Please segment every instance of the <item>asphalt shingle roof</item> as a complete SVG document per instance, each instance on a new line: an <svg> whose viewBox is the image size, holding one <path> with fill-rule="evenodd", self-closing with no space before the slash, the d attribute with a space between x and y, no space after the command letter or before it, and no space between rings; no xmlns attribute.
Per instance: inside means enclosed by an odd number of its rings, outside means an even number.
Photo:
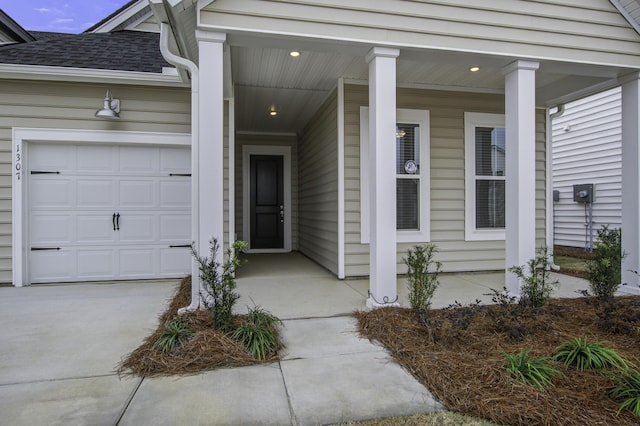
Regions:
<svg viewBox="0 0 640 426"><path fill-rule="evenodd" d="M88 33L74 34L42 33L32 32L38 40L34 41L0 46L0 63L99 69L161 73L163 67L171 66L163 58L159 49L159 34L146 32L124 30L105 33Z"/></svg>

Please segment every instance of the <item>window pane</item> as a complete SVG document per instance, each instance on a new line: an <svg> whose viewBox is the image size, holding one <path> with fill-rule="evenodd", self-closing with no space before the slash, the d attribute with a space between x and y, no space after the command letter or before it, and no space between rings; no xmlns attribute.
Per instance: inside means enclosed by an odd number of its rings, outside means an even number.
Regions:
<svg viewBox="0 0 640 426"><path fill-rule="evenodd" d="M505 133L504 128L476 127L475 132L476 168L476 176L505 176Z"/></svg>
<svg viewBox="0 0 640 426"><path fill-rule="evenodd" d="M505 228L505 180L476 180L476 228L480 229Z"/></svg>
<svg viewBox="0 0 640 426"><path fill-rule="evenodd" d="M419 180L417 179L405 179L396 179L397 184L396 188L397 194L397 223L396 225L398 230L418 230L419 228L418 216L419 206L418 194Z"/></svg>
<svg viewBox="0 0 640 426"><path fill-rule="evenodd" d="M419 151L420 141L419 126L414 124L402 124L398 123L396 127L396 174L419 174L419 161L420 155Z"/></svg>

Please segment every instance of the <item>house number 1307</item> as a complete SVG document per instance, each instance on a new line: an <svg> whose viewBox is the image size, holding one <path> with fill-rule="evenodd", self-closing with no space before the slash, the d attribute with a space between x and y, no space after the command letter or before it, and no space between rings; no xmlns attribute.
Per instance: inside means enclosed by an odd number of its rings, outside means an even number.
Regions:
<svg viewBox="0 0 640 426"><path fill-rule="evenodd" d="M20 145L16 145L15 160L15 173L17 180L21 180L21 158Z"/></svg>

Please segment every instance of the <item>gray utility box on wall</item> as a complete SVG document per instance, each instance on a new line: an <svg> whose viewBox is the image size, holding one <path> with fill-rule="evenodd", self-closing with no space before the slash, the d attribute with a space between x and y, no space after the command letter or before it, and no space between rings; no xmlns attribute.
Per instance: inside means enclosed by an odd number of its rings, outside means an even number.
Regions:
<svg viewBox="0 0 640 426"><path fill-rule="evenodd" d="M573 197L574 202L583 203L592 203L594 199L594 184L579 184L573 186L573 193L574 199Z"/></svg>

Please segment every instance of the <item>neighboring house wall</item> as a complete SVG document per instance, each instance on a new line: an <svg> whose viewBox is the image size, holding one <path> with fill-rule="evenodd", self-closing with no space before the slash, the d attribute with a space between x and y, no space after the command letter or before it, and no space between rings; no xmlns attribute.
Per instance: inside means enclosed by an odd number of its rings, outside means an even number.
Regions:
<svg viewBox="0 0 640 426"><path fill-rule="evenodd" d="M465 241L465 167L464 144L464 112L504 113L504 97L500 95L409 89L399 88L397 96L397 108L430 110L430 166L431 170L430 223L431 242L437 245L439 252L437 258L442 261L445 271L499 270L505 267L504 241ZM359 107L368 105L368 86L346 85L345 90L345 270L347 276L364 276L369 274L369 245L361 244L360 225L360 134ZM545 244L545 112L539 109L536 116L537 125L536 140L536 228L537 246ZM399 274L407 270L401 259L414 244L398 244L397 262Z"/></svg>
<svg viewBox="0 0 640 426"><path fill-rule="evenodd" d="M12 282L12 233L11 228L12 202L11 197L12 173L12 127L31 128L114 130L184 133L190 133L190 90L186 88L159 88L128 86L112 84L108 85L75 83L63 83L36 81L0 80L0 91L3 95L0 99L0 282ZM94 118L94 112L102 106L102 100L107 89L122 102L121 121L105 121Z"/></svg>
<svg viewBox="0 0 640 426"><path fill-rule="evenodd" d="M291 151L291 167L292 225L291 229L292 241L292 250L298 250L298 173L297 136L285 134L280 135L266 134L262 135L258 134L244 134L240 133L235 135L235 183L235 226L236 238L247 240L247 236L243 235L243 213L244 209L243 180L244 173L243 168L243 146L247 145L256 146L279 146L290 147Z"/></svg>
<svg viewBox="0 0 640 426"><path fill-rule="evenodd" d="M567 104L562 115L552 119L552 153L553 189L560 191L560 200L554 203L554 244L575 247L586 247L587 237L586 231L585 204L573 202L573 184L594 184L595 199L593 205L593 239L597 237L597 231L603 224L615 228L621 228L621 92L619 87Z"/></svg>
<svg viewBox="0 0 640 426"><path fill-rule="evenodd" d="M540 57L565 60L601 60L613 63L640 63L640 51L637 47L637 35L616 8L607 1L597 0L552 0L541 2L528 2L517 0L506 0L498 2L422 1L358 1L344 2L336 0L329 1L233 0L216 0L202 10L198 25L234 28L244 28L260 32L281 32L286 18L286 32L293 34L308 34L330 39L337 38L366 41L372 45L379 43L386 45L441 46L452 50L488 52L526 57ZM621 50L611 51L611 39L620 42Z"/></svg>
<svg viewBox="0 0 640 426"><path fill-rule="evenodd" d="M338 275L338 161L337 96L335 90L315 115L305 129L300 139L298 152L299 164L299 196L300 200L299 215L299 247L300 251L330 271Z"/></svg>

